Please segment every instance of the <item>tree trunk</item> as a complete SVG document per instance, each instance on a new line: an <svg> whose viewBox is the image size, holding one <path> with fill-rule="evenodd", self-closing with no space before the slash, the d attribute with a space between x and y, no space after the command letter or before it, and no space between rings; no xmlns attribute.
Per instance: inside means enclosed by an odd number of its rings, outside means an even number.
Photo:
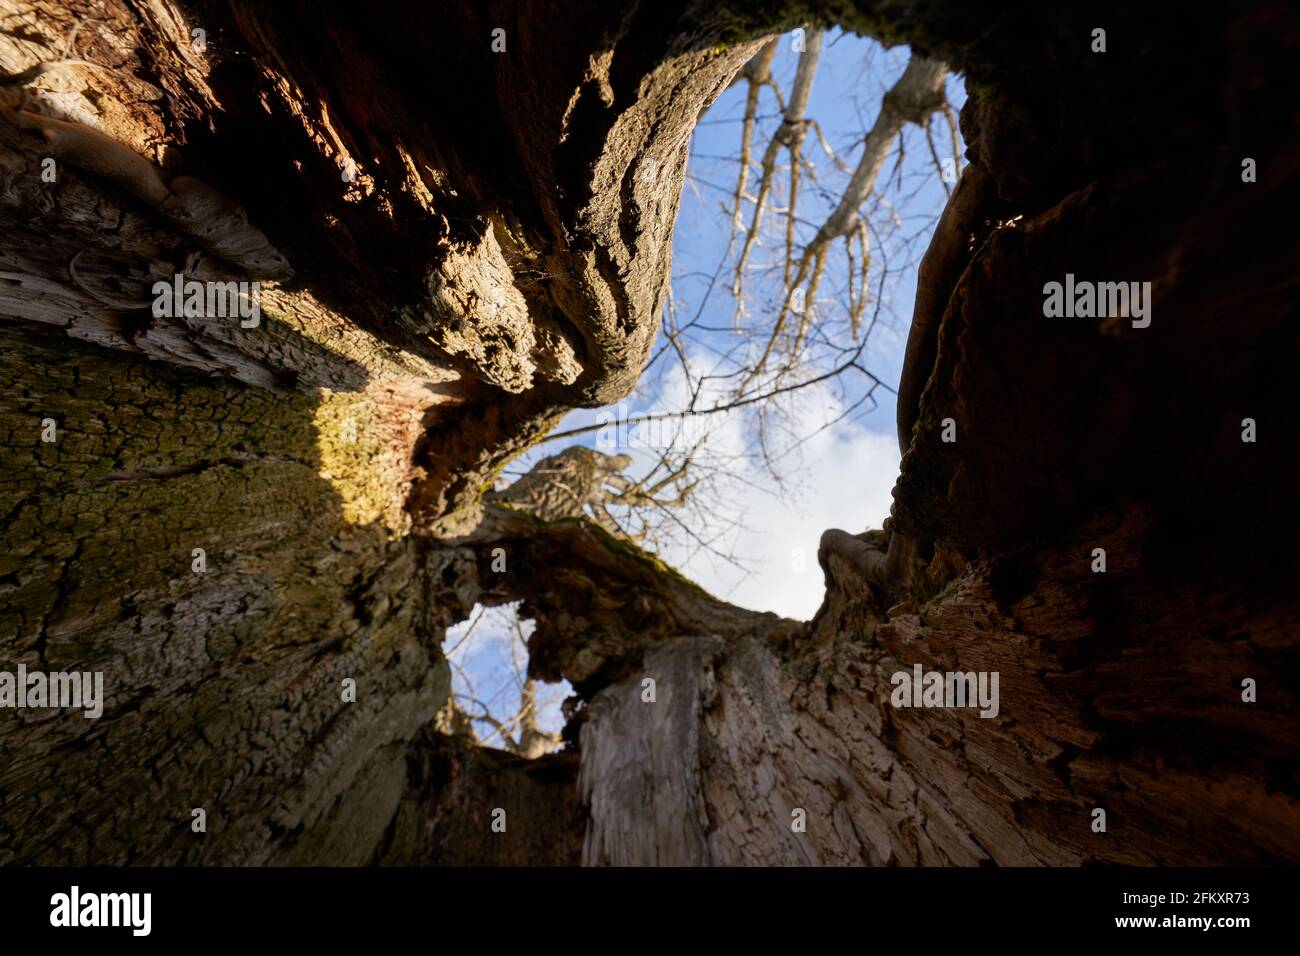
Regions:
<svg viewBox="0 0 1300 956"><path fill-rule="evenodd" d="M1300 206L1300 143L1283 84L1300 39L1298 14L1277 0L1187 14L1181 4L1092 14L1056 5L884 0L804 5L495 3L478 12L401 2L366 11L309 2L5 2L0 52L0 283L5 453L0 462L0 669L103 671L104 716L34 709L0 712L0 863L1158 863L1300 862L1296 687L1293 369L1300 352L1291 225ZM571 408L613 402L633 386L656 333L689 137L698 116L770 36L810 18L916 46L966 73L972 95L961 117L971 161L926 256L900 394L904 457L886 530L822 537L827 601L807 625L732 607L581 518L548 521L481 498L497 470ZM570 724L576 752L531 764L433 733L450 685L441 637L475 605L519 600L538 624L529 644L533 677L570 679L581 699ZM1080 279L1152 282L1152 324L1043 318L1044 282ZM261 283L259 322L153 314L153 284L176 277ZM1000 674L1000 711L892 707L892 675L922 669ZM1107 28L1109 51L1091 52L1095 27ZM1258 182L1242 181L1244 158L1258 160ZM1258 422L1258 441L1241 441L1242 419Z"/></svg>

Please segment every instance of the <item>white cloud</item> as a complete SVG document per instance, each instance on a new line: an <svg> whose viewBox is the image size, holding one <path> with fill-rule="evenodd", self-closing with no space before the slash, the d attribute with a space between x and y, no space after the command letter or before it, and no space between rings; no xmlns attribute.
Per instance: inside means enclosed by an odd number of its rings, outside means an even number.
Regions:
<svg viewBox="0 0 1300 956"><path fill-rule="evenodd" d="M791 467L784 484L778 484L755 457L738 458L725 465L739 480L726 482L726 506L743 515L745 526L736 532L732 550L748 569L740 569L699 548L673 547L663 557L713 594L742 606L807 620L816 612L824 593L823 577L815 555L822 531L834 527L854 533L880 527L890 508L900 460L896 436L866 429L846 419L823 429L824 424L836 421L846 409L829 385L817 385L795 392L788 409L800 435L809 436L783 464ZM742 413L726 413L708 417L708 450L711 455L738 456L754 441L753 417ZM668 376L658 401L644 411L652 414L682 408L686 390L681 375ZM725 396L706 396L702 408ZM654 453L640 452L639 459L648 464Z"/></svg>
<svg viewBox="0 0 1300 956"><path fill-rule="evenodd" d="M684 573L712 592L736 604L758 610L772 611L803 620L815 614L824 594L823 576L815 556L822 531L834 527L854 533L880 526L892 503L891 491L898 472L899 454L895 436L848 427L826 431L805 448L806 471L799 477L799 499L794 501L751 490L737 504L745 510L749 529L739 532L735 553L753 564L753 570L747 574L697 552L680 566Z"/></svg>

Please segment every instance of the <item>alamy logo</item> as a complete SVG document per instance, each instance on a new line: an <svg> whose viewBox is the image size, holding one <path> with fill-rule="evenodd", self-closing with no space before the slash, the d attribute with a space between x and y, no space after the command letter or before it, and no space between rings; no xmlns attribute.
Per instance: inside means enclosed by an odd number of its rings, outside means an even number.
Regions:
<svg viewBox="0 0 1300 956"><path fill-rule="evenodd" d="M55 927L131 927L135 936L148 936L151 931L151 893L81 893L78 886L73 885L68 893L56 893L51 898L50 924Z"/></svg>
<svg viewBox="0 0 1300 956"><path fill-rule="evenodd" d="M1050 318L1131 318L1133 328L1147 328L1151 322L1151 282L1093 282L1084 280L1076 282L1073 273L1067 273L1064 283L1053 281L1046 283L1043 288L1044 298L1043 315Z"/></svg>
<svg viewBox="0 0 1300 956"><path fill-rule="evenodd" d="M999 672L924 672L921 664L915 664L912 673L901 671L892 674L891 683L896 686L891 696L891 703L896 708L922 707L931 708L981 707L980 718L995 718L999 712Z"/></svg>
<svg viewBox="0 0 1300 956"><path fill-rule="evenodd" d="M260 324L260 282L202 282L195 280L186 280L183 274L177 272L170 283L164 280L156 281L151 290L154 296L152 314L156 317L214 318L239 318L241 328L254 328Z"/></svg>
<svg viewBox="0 0 1300 956"><path fill-rule="evenodd" d="M679 445L687 447L696 445L708 437L711 427L705 416L689 417L672 414L657 416L638 412L629 414L627 405L620 402L617 412L607 409L598 413L595 445L599 449L667 449Z"/></svg>
<svg viewBox="0 0 1300 956"><path fill-rule="evenodd" d="M103 672L57 672L48 674L40 671L28 671L24 664L19 664L16 673L0 670L0 708L66 708L83 709L86 720L100 718L103 710Z"/></svg>

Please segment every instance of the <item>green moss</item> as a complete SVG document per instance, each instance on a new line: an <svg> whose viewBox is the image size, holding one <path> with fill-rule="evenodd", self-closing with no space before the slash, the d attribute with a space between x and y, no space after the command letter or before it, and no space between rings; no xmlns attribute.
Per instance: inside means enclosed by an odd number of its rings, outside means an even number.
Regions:
<svg viewBox="0 0 1300 956"><path fill-rule="evenodd" d="M339 496L344 519L353 524L383 523L395 534L406 531L405 515L392 483L391 470L378 465L390 452L380 441L382 431L374 420L368 396L358 393L336 393L324 391L313 413L321 476L327 480Z"/></svg>
<svg viewBox="0 0 1300 956"><path fill-rule="evenodd" d="M965 13L958 5L949 10L926 10L924 4L918 4L912 16L895 6L892 17L871 12L848 0L797 0L793 2L778 0L756 0L724 7L718 15L721 22L718 32L724 45L734 45L760 37L808 25L820 28L838 27L848 32L873 38L886 47L906 45L940 53L958 68L978 60L981 30L957 29L952 22L961 15L973 20L977 13ZM936 29L933 24L942 21L947 22L947 28Z"/></svg>
<svg viewBox="0 0 1300 956"><path fill-rule="evenodd" d="M723 603L709 592L655 555L624 539L612 534L598 524L586 518L566 518L550 522L503 502L493 504L524 516L540 528L549 525L572 525L580 528L582 532L598 539L607 550L624 556L643 566L654 575L666 577L704 598Z"/></svg>
<svg viewBox="0 0 1300 956"><path fill-rule="evenodd" d="M186 373L69 341L47 342L8 331L3 388L14 398L0 409L0 430L9 450L0 463L0 508L8 516L0 533L0 574L12 583L0 596L0 633L33 636L60 619L61 653L85 652L87 661L98 657L117 631L169 613L194 615L218 648L283 639L285 632L346 633L349 623L347 593L356 577L375 575L384 565L394 533L382 514L393 494L367 471L379 450L361 417L356 444L338 442L332 431L342 416L366 414L358 395L288 396ZM49 417L57 422L57 441L41 442L41 423ZM194 549L203 548L208 571L197 574L191 567Z"/></svg>
<svg viewBox="0 0 1300 956"><path fill-rule="evenodd" d="M601 539L610 550L623 554L644 565L656 574L669 577L688 589L704 597L715 601L719 600L702 587L652 553L646 551L636 545L610 533L594 522L584 519L576 519L582 521L585 529Z"/></svg>

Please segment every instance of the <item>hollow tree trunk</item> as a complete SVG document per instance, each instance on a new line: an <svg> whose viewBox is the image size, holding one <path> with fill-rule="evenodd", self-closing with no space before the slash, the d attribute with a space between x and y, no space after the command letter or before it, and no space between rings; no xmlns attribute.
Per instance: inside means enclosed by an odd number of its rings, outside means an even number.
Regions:
<svg viewBox="0 0 1300 956"><path fill-rule="evenodd" d="M827 602L808 625L729 607L590 523L543 520L478 498L496 470L571 407L614 401L634 384L656 330L689 134L697 117L766 39L809 13L714 4L490 4L472 11L395 2L374 13L302 3L4 3L0 137L0 315L4 320L0 662L105 673L105 715L5 710L0 722L0 862L1054 863L1300 860L1295 683L1292 369L1299 354L1293 248L1300 154L1292 108L1277 86L1300 43L1296 14L1279 1L1189 15L1156 5L1096 17L1072 7L967 2L814 4L811 15L892 41L909 41L967 74L972 94L962 119L971 161L925 260L899 401L905 453L887 531L823 536ZM432 735L449 683L440 638L476 604L515 600L539 623L529 648L534 676L574 683L576 754L532 766ZM1066 275L1154 283L1152 325L1043 319L1042 287ZM152 315L150 287L175 276L262 282L260 324ZM1000 713L891 707L891 675L920 663L927 669L999 672ZM1245 417L1260 424L1256 444L1239 440ZM1108 30L1109 52L1090 51L1096 26ZM1242 182L1242 158L1258 160L1258 182ZM1242 679L1258 681L1258 703L1242 702Z"/></svg>

